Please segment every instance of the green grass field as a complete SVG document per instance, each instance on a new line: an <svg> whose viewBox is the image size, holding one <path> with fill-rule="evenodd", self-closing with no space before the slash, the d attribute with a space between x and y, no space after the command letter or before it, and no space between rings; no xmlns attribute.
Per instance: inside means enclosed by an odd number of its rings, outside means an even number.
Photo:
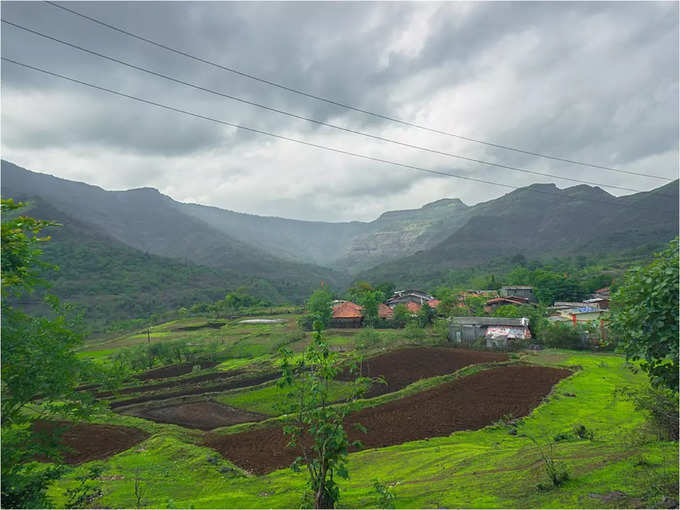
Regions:
<svg viewBox="0 0 680 510"><path fill-rule="evenodd" d="M498 423L477 431L458 432L451 435L350 454L349 461L350 480L341 481L340 507L380 507L380 499L373 482L378 481L392 490L397 508L489 508L537 507L556 508L610 508L656 506L663 494L677 494L678 442L660 441L649 432L644 415L634 409L630 402L614 397L614 390L624 385L645 385L645 376L631 372L620 355L548 350L523 357L529 363L576 368L574 375L560 382L542 405L516 423ZM104 468L101 480L102 495L93 504L98 507L136 507L134 487L136 477L142 488L141 506L161 508L291 508L301 506L305 477L286 468L263 476L248 475L210 449L200 446L200 432L109 413L98 416L95 421L142 427L153 435L130 450L96 463ZM232 343L242 343L244 357L225 360L217 369L228 369L277 360L271 345L279 341L278 328L230 324L209 334L223 334ZM281 397L275 385L271 384L255 389L231 392L217 398L230 405L267 414L277 414L277 403ZM536 487L548 482L539 447L565 466L570 478L561 486L547 490ZM64 490L77 484L74 478L86 471L91 463L77 467L49 489L57 507L64 504ZM351 348L354 334L330 332L336 346ZM580 424L593 433L593 439L580 439L571 432ZM384 332L384 345L399 345L398 332ZM335 390L340 399L346 386L340 382ZM202 330L185 333L198 339ZM418 391L418 383L407 391ZM565 439L552 441L560 433Z"/></svg>

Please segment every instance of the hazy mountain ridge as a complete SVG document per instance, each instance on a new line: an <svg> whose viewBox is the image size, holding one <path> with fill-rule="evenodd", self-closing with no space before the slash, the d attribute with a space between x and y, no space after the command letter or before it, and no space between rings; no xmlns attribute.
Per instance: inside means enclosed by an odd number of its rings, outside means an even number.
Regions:
<svg viewBox="0 0 680 510"><path fill-rule="evenodd" d="M300 300L322 281L340 288L348 282L344 273L302 262L293 262L279 258L228 236L200 220L182 212L175 201L151 188L143 188L126 191L106 191L101 188L28 171L3 160L2 165L2 195L20 200L40 199L65 215L87 225L102 235L113 239L141 252L234 272L249 278L262 278L272 283L287 299Z"/></svg>
<svg viewBox="0 0 680 510"><path fill-rule="evenodd" d="M442 199L417 209L402 210L385 212L373 222L316 222L252 215L196 204L177 204L183 211L209 224L218 230L243 242L253 245L282 257L307 260L314 263L352 272L381 262L410 254L419 249L431 246L436 242L438 235L456 225L454 217L469 208L458 199Z"/></svg>
<svg viewBox="0 0 680 510"><path fill-rule="evenodd" d="M387 280L405 284L414 278L420 281L432 281L449 268L479 265L494 259L521 254L528 258L538 259L554 256L596 255L626 252L647 245L650 252L678 235L678 180L654 190L616 198L599 188L582 185L561 190L553 185L538 184L516 190L497 199L473 206L468 212L468 220L462 227L433 247L413 255L376 266L360 274L358 279Z"/></svg>
<svg viewBox="0 0 680 510"><path fill-rule="evenodd" d="M408 284L414 267L429 279L449 268L483 264L490 259L522 253L528 258L617 252L644 245L657 246L673 238L678 233L678 182L674 181L656 190L616 198L598 187L583 185L562 189L553 184L536 184L517 189L496 199L469 207L457 199L441 199L417 209L388 211L372 222L316 222L253 215L200 205L180 203L149 187L123 191L106 191L101 188L29 171L2 161L2 194L19 199L37 197L109 237L139 251L229 271L240 276L266 280L283 296L298 300L322 280L340 289L351 281L349 274L361 271L355 278L377 281L388 280Z"/></svg>

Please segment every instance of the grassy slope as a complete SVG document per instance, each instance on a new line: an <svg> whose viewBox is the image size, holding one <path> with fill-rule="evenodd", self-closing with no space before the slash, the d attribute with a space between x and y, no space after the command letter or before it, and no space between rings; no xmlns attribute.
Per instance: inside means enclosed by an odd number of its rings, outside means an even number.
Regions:
<svg viewBox="0 0 680 510"><path fill-rule="evenodd" d="M350 456L350 480L341 482L342 496L341 505L345 507L376 507L379 503L371 482L376 479L394 485L397 507L616 507L633 505L636 501L606 500L591 497L621 490L632 498L646 498L658 479L678 476L677 442L653 442L640 445L635 439L644 419L629 403L612 399L612 390L620 384L641 384L644 377L631 373L618 356L574 353L556 353L552 351L531 358L537 363L576 365L584 367L570 378L561 382L548 401L519 423L517 436L509 435L509 426L499 425L472 432L460 432L447 437L413 442L387 448L356 453ZM133 489L136 468L145 488L143 502L146 506L211 507L298 507L305 478L285 469L261 477L243 476L211 450L196 445L196 436L179 427L155 425L135 418L101 416L100 420L128 424L141 424L155 434L139 446L104 461L103 496L97 500L97 506L130 507L135 505ZM595 432L595 441L579 440L556 443L554 455L566 463L572 478L562 488L538 492L535 485L546 480L537 448L524 434L532 435L540 441L572 428L576 424L583 424ZM83 465L51 489L57 505L62 501L63 490L73 484L73 477L83 470Z"/></svg>

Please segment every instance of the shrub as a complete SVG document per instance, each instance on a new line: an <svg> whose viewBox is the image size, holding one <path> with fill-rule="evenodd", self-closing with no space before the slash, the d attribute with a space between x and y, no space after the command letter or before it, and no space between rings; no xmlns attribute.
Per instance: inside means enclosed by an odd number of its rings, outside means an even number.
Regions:
<svg viewBox="0 0 680 510"><path fill-rule="evenodd" d="M440 343L448 343L449 327L449 322L444 319L437 319L433 326L433 330L436 336L436 340Z"/></svg>
<svg viewBox="0 0 680 510"><path fill-rule="evenodd" d="M650 424L657 434L664 439L677 441L679 437L679 413L678 394L669 389L662 387L657 388L649 385L642 388L630 387L618 388L615 393L632 402L636 410L644 412L648 415Z"/></svg>
<svg viewBox="0 0 680 510"><path fill-rule="evenodd" d="M355 343L357 349L362 350L366 350L378 346L381 342L381 338L378 332L373 328L363 328L356 336L357 339Z"/></svg>
<svg viewBox="0 0 680 510"><path fill-rule="evenodd" d="M570 324L560 322L556 322L551 324L549 323L543 326L539 332L539 338L543 345L556 348L575 349L583 349L584 343L584 331L579 327L575 327Z"/></svg>
<svg viewBox="0 0 680 510"><path fill-rule="evenodd" d="M305 315L297 319L297 323L298 327L304 331L311 331L313 328L314 317L311 315Z"/></svg>
<svg viewBox="0 0 680 510"><path fill-rule="evenodd" d="M374 489L378 495L378 503L377 507L384 509L395 509L395 498L392 487L383 483L378 480L374 480L373 485Z"/></svg>
<svg viewBox="0 0 680 510"><path fill-rule="evenodd" d="M404 329L404 336L408 339L414 341L419 341L425 339L425 331L417 322L412 320L407 323Z"/></svg>

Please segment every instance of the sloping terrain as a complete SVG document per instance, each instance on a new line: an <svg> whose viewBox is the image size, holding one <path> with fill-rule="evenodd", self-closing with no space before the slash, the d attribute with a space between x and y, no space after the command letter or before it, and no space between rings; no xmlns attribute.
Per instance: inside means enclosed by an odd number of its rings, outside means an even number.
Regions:
<svg viewBox="0 0 680 510"><path fill-rule="evenodd" d="M361 441L362 448L379 448L416 440L448 435L457 430L476 430L491 424L505 416L521 417L530 413L552 389L553 385L571 374L570 370L535 366L509 366L482 371L424 392L350 414L345 420L349 423L359 423L368 430L365 434L353 427L346 427L351 441ZM259 475L289 466L300 453L287 446L289 439L285 436L281 427L269 427L235 434L221 435L213 434L208 436L206 445L217 450L228 459L243 468Z"/></svg>
<svg viewBox="0 0 680 510"><path fill-rule="evenodd" d="M678 234L678 180L653 191L615 198L599 188L582 185L560 190L554 185L537 184L514 191L496 200L476 205L467 212L469 219L463 226L435 246L411 256L376 266L359 275L359 279L383 280L400 282L406 279L412 282L434 281L447 269L465 266L475 266L500 257L521 254L529 258L537 259L553 256L600 255L625 252L634 249L646 249L651 252Z"/></svg>
<svg viewBox="0 0 680 510"><path fill-rule="evenodd" d="M136 251L137 256L155 255L181 261L185 265L191 263L230 272L231 278L217 278L223 289L235 280L242 282L255 279L264 280L287 300L302 300L322 281L342 288L347 280L343 273L309 264L284 260L223 234L202 221L181 212L174 201L155 190L147 188L125 191L107 191L97 187L28 171L2 160L2 195L19 200L38 201L46 213L41 219L55 219L66 225L78 225L61 236L55 235L55 244L63 241L61 251L66 255L69 251L87 249L88 243L94 236L102 249L119 249L121 244ZM50 260L48 252L48 262L64 265L68 257L64 256L56 260ZM109 278L109 274L102 272L89 277ZM58 248L51 248L52 253L59 252ZM39 217L40 208L33 214Z"/></svg>

